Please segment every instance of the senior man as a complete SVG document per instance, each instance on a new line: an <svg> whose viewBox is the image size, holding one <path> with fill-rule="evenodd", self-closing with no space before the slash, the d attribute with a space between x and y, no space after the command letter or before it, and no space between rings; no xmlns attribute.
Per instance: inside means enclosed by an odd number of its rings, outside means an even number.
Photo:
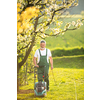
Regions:
<svg viewBox="0 0 100 100"><path fill-rule="evenodd" d="M51 71L53 68L53 61L51 51L49 49L45 48L46 44L46 41L42 40L40 42L40 49L37 49L34 56L33 61L35 65L36 67L37 65L38 73L41 73L39 74L38 75L38 82L41 81L43 81L43 75L42 72L43 74L45 69L45 72L44 80L47 84L47 91L49 91L49 74L48 76L49 70L49 59L50 57ZM45 68L44 67L45 65Z"/></svg>

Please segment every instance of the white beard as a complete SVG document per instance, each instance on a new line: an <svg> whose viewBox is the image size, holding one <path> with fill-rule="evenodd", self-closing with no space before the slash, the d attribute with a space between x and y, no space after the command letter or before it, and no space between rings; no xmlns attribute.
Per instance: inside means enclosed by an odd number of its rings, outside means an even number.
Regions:
<svg viewBox="0 0 100 100"><path fill-rule="evenodd" d="M44 49L46 48L39 48L43 50Z"/></svg>

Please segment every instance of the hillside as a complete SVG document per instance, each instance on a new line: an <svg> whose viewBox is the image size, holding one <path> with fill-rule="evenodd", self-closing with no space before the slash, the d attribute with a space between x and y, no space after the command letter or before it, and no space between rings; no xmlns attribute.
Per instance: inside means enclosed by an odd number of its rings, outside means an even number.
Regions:
<svg viewBox="0 0 100 100"><path fill-rule="evenodd" d="M53 49L57 47L68 47L66 48L80 46L84 46L84 23L83 26L79 27L81 28L76 30L70 31L66 31L64 35L62 35L62 34L56 37L52 37L54 36L51 37L48 37L44 40L46 40L46 47L50 49ZM64 22L63 23L61 29L63 29L65 24L68 22L72 22L74 20L75 21L80 18L81 20L82 16L80 15L73 15L73 17L72 15L70 19L70 17L68 18L59 19ZM39 44L37 44L36 45L39 49ZM52 26L53 28L53 25ZM49 34L49 31L48 32Z"/></svg>
<svg viewBox="0 0 100 100"><path fill-rule="evenodd" d="M79 0L79 2L78 6L72 8L68 10L70 13L71 14L80 14L82 10L83 12L84 10L84 0Z"/></svg>

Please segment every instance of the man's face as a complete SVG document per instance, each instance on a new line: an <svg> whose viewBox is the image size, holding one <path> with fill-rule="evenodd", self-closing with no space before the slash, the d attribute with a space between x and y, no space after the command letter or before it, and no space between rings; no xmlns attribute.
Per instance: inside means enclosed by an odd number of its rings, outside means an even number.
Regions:
<svg viewBox="0 0 100 100"><path fill-rule="evenodd" d="M44 43L40 43L40 47L43 48L45 48L46 44Z"/></svg>

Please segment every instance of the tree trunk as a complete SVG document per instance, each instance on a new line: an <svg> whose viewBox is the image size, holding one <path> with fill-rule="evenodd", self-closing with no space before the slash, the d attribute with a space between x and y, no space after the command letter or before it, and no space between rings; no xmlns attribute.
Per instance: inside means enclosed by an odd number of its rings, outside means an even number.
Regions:
<svg viewBox="0 0 100 100"><path fill-rule="evenodd" d="M35 22L34 29L34 33L35 33L33 37L32 36L32 41L30 46L26 51L26 53L23 60L19 63L19 66L22 66L26 61L32 49L32 48L35 44L35 38L37 33L35 32L37 27L38 21L39 18L37 17Z"/></svg>
<svg viewBox="0 0 100 100"><path fill-rule="evenodd" d="M23 64L25 63L32 49L32 48L34 46L35 37L33 37L32 42L27 52L26 52L26 54L24 58L20 63L18 63L18 60L17 60L17 91L19 91L19 80L18 81L19 70ZM18 59L18 58L17 59Z"/></svg>
<svg viewBox="0 0 100 100"><path fill-rule="evenodd" d="M19 70L21 67L26 61L32 49L32 48L35 44L35 37L37 33L35 33L32 39L32 41L30 46L27 50L24 58L19 64L18 61L18 56L17 59L17 91L19 91L19 81L18 80ZM36 30L37 26L39 17L37 17L35 22L34 29L34 33Z"/></svg>
<svg viewBox="0 0 100 100"><path fill-rule="evenodd" d="M19 90L19 65L17 61L17 93Z"/></svg>
<svg viewBox="0 0 100 100"><path fill-rule="evenodd" d="M27 79L27 64L28 66L27 61L25 66L24 66L25 78L24 77L25 81L24 85L27 85L28 84Z"/></svg>

